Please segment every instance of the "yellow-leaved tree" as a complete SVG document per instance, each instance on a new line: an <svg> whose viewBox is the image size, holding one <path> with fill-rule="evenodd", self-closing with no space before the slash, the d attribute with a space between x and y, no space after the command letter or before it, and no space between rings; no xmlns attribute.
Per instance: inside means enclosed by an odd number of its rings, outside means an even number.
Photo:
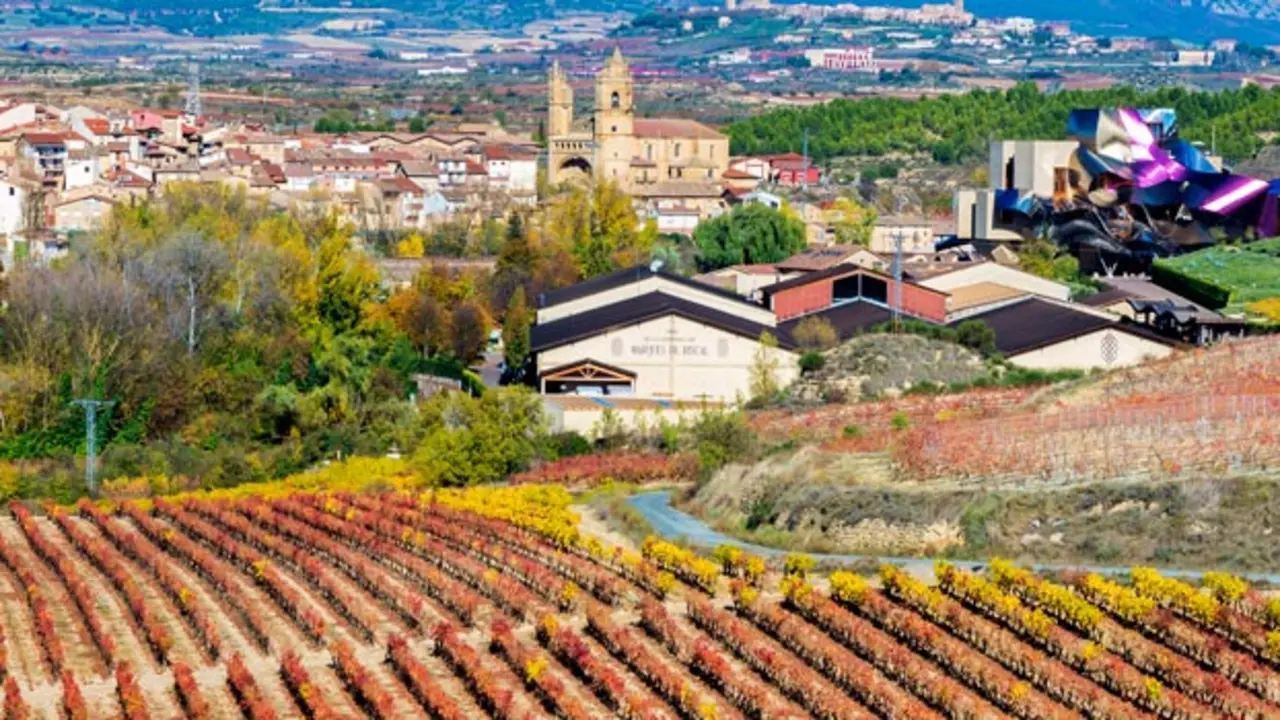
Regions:
<svg viewBox="0 0 1280 720"><path fill-rule="evenodd" d="M866 246L870 244L873 229L877 220L877 213L875 209L865 205L850 197L845 196L835 200L827 213L829 224L835 232L837 243Z"/></svg>
<svg viewBox="0 0 1280 720"><path fill-rule="evenodd" d="M587 189L576 187L567 188L548 202L530 224L531 236L537 238L545 249L548 243L556 245L556 249L569 255L580 278L589 278L648 261L657 235L656 223L640 221L636 213L631 198L614 182L602 181Z"/></svg>
<svg viewBox="0 0 1280 720"><path fill-rule="evenodd" d="M402 258L419 258L425 256L425 242L423 238L420 234L415 233L396 243L395 252L396 256Z"/></svg>

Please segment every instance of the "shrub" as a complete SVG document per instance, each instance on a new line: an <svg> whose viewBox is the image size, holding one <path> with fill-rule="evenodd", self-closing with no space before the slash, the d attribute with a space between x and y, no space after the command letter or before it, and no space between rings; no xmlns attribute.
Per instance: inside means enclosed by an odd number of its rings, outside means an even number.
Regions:
<svg viewBox="0 0 1280 720"><path fill-rule="evenodd" d="M822 369L825 365L825 356L816 351L807 351L801 357L799 361L799 366L802 373L811 373Z"/></svg>
<svg viewBox="0 0 1280 720"><path fill-rule="evenodd" d="M720 410L711 410L701 414L689 429L704 479L725 465L753 454L757 446L757 438L747 423L743 413Z"/></svg>
<svg viewBox="0 0 1280 720"><path fill-rule="evenodd" d="M803 554L789 554L785 557L784 564L784 572L786 575L799 576L803 577L809 573L815 567L815 561L813 557Z"/></svg>
<svg viewBox="0 0 1280 720"><path fill-rule="evenodd" d="M593 450L590 441L579 433L572 431L567 431L550 435L547 440L544 455L552 460L589 454Z"/></svg>
<svg viewBox="0 0 1280 720"><path fill-rule="evenodd" d="M972 349L987 357L995 355L997 351L996 344L996 336L994 330L984 322L980 320L967 320L958 324L955 329L956 342Z"/></svg>
<svg viewBox="0 0 1280 720"><path fill-rule="evenodd" d="M896 412L891 418L890 423L893 429L901 431L910 428L911 422L908 416L902 412Z"/></svg>
<svg viewBox="0 0 1280 720"><path fill-rule="evenodd" d="M793 332L792 337L800 348L809 352L821 352L835 347L838 342L838 334L828 319L812 316L801 321Z"/></svg>
<svg viewBox="0 0 1280 720"><path fill-rule="evenodd" d="M842 435L847 438L855 438L862 437L863 431L861 426L855 424L845 425L842 431Z"/></svg>
<svg viewBox="0 0 1280 720"><path fill-rule="evenodd" d="M0 502L6 502L17 495L19 488L20 471L13 463L4 462L0 464Z"/></svg>

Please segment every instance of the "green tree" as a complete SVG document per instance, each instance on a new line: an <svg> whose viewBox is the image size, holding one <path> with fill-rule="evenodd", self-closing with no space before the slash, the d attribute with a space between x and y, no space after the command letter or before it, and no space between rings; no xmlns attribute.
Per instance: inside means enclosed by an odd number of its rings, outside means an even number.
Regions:
<svg viewBox="0 0 1280 720"><path fill-rule="evenodd" d="M517 288L522 289L527 297L532 290L531 281L534 274L537 256L530 244L528 235L525 229L523 217L519 212L512 211L507 219L504 243L498 254L494 271L490 280L491 296L491 306L496 313L506 309Z"/></svg>
<svg viewBox="0 0 1280 720"><path fill-rule="evenodd" d="M504 360L511 381L517 382L523 379L523 370L530 354L531 346L530 328L532 323L532 313L526 301L525 293L523 287L517 287L507 308L503 323L502 336L504 347Z"/></svg>
<svg viewBox="0 0 1280 720"><path fill-rule="evenodd" d="M987 357L994 356L997 352L995 331L991 327L981 320L966 320L956 325L956 342L977 351Z"/></svg>
<svg viewBox="0 0 1280 720"><path fill-rule="evenodd" d="M804 249L806 245L806 230L803 222L792 214L757 204L736 206L731 212L699 224L694 233L694 242L700 251L699 266L704 272L739 264L771 263L780 261Z"/></svg>
<svg viewBox="0 0 1280 720"><path fill-rule="evenodd" d="M1037 276L1061 282L1069 282L1079 279L1079 261L1073 256L1060 250L1058 246L1048 241L1040 239L1034 239L1023 244L1018 251L1020 269Z"/></svg>
<svg viewBox="0 0 1280 720"><path fill-rule="evenodd" d="M840 197L834 203L830 213L832 220L830 224L836 235L836 243L866 246L870 244L873 229L877 220L877 214L874 208L864 205L851 197Z"/></svg>
<svg viewBox="0 0 1280 720"><path fill-rule="evenodd" d="M682 444L689 445L698 458L701 479L706 480L717 470L729 463L746 459L752 456L758 445L758 440L748 424L745 415L741 411L717 409L702 412L692 423Z"/></svg>
<svg viewBox="0 0 1280 720"><path fill-rule="evenodd" d="M540 398L527 388L492 388L477 399L458 392L435 396L424 405L421 412L427 432L423 441L413 456L412 463L422 481L431 486L462 486L499 481L511 474L525 469L537 454L546 437L546 424Z"/></svg>
<svg viewBox="0 0 1280 720"><path fill-rule="evenodd" d="M760 334L757 350L752 364L749 369L751 400L755 402L771 402L777 398L781 390L778 375L780 364L777 354L778 343L776 337L766 331Z"/></svg>
<svg viewBox="0 0 1280 720"><path fill-rule="evenodd" d="M413 117L409 120L408 127L409 132L414 133L424 133L427 128L427 121L421 114Z"/></svg>
<svg viewBox="0 0 1280 720"><path fill-rule="evenodd" d="M548 233L559 242L566 242L580 278L588 278L647 261L657 236L655 224L639 224L631 198L614 182L598 182L588 191L574 187L556 197L544 211Z"/></svg>

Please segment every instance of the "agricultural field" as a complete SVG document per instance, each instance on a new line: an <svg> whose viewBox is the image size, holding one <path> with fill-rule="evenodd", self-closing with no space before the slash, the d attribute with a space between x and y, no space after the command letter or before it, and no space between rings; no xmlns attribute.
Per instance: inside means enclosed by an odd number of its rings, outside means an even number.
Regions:
<svg viewBox="0 0 1280 720"><path fill-rule="evenodd" d="M1209 575L1200 589L1140 568L1126 585L1092 575L1043 578L999 561L981 575L939 564L937 587L890 566L872 580L843 571L819 578L805 556L790 556L781 569L728 547L706 557L653 538L635 549L610 546L579 530L569 493L553 485L428 492L230 494L33 510L15 503L0 523L0 653L6 718L608 718L1102 718L1280 717L1280 607L1233 576Z"/></svg>

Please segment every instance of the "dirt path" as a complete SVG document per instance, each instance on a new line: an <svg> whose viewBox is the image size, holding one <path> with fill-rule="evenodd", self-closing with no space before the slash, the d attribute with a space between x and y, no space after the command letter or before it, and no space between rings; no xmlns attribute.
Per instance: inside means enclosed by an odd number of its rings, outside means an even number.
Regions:
<svg viewBox="0 0 1280 720"><path fill-rule="evenodd" d="M8 656L7 672L17 678L20 684L25 683L35 684L48 682L52 679L43 660L43 654L26 597L18 579L6 568L0 567L0 618L3 618L4 640Z"/></svg>
<svg viewBox="0 0 1280 720"><path fill-rule="evenodd" d="M134 668L138 684L144 693L149 714L157 718L180 717L182 713L172 690L173 683L171 673L157 663L134 620L126 602L106 577L101 574L65 536L56 522L46 517L37 517L36 522L44 535L67 556L79 575L96 590L97 607L116 643L118 659L126 661ZM102 693L104 688L85 687L85 699L91 703L90 691ZM145 588L144 574L138 570L139 584ZM158 613L162 609L158 604L151 604L152 609ZM96 532L96 528L81 524L85 530ZM105 691L114 693L114 680ZM178 643L182 633L175 633L174 642ZM199 653L192 659L199 662ZM188 650L192 649L188 638Z"/></svg>
<svg viewBox="0 0 1280 720"><path fill-rule="evenodd" d="M632 609L623 608L614 610L611 617L620 625L633 626L637 631L634 636L654 654L663 657L674 671L684 671L684 682L691 692L698 697L715 702L719 707L727 709L736 709L734 705L717 690L707 684L696 674L685 669L681 662L661 643L656 640L639 626L639 613ZM751 670L742 666L735 656L727 655L724 659L740 673L751 674ZM679 612L684 613L684 603L678 603ZM673 607L668 603L668 608Z"/></svg>
<svg viewBox="0 0 1280 720"><path fill-rule="evenodd" d="M195 640L180 613L149 570L139 566L112 543L91 520L76 517L71 519L84 534L96 537L110 547L121 564L128 569L144 596L149 609L161 622L172 639L173 645L168 655L171 661L182 662L196 668L206 663L206 656Z"/></svg>
<svg viewBox="0 0 1280 720"><path fill-rule="evenodd" d="M636 544L629 538L611 527L604 512L586 505L574 505L569 507L570 511L578 515L579 519L579 530L598 539L607 544L622 547L628 551L638 551Z"/></svg>
<svg viewBox="0 0 1280 720"><path fill-rule="evenodd" d="M191 579L189 586L197 597L214 604L219 610L215 615L225 640L227 654L239 653L265 695L269 697L281 718L302 717L278 672L278 658L260 652L249 640L240 626L234 609L198 575L175 561L174 566ZM328 652L309 652L307 641L288 619L283 616L273 602L252 583L242 576L240 570L219 559L251 611L267 616L271 645L277 654L282 647L295 649L328 703L336 709L357 712L337 680L326 666L329 660ZM218 667L203 668L196 672L196 678L212 703L215 694L225 698L224 707L235 708L235 702L225 684L226 673L220 662ZM178 533L183 532L163 518L156 516L156 523ZM136 532L140 532L131 520L117 517L116 522L126 523Z"/></svg>
<svg viewBox="0 0 1280 720"><path fill-rule="evenodd" d="M66 658L66 665L79 679L106 675L105 662L94 644L75 603L69 592L57 577L31 548L17 523L10 516L2 516L0 520L0 541L14 548L37 579L52 613L55 631L62 644Z"/></svg>
<svg viewBox="0 0 1280 720"><path fill-rule="evenodd" d="M216 600L216 594L211 594L204 581L187 570L174 556L166 555L170 559L169 568L184 581L184 586L194 594L194 601L209 610L209 614L216 624L225 656L218 659L218 663L224 662L232 653L239 653L248 659L254 655L254 650L239 628L232 621L233 609ZM205 697L215 712L230 717L236 717L238 712L235 701L225 686L225 672L220 668L208 667L203 661L197 662L189 662ZM128 520L119 516L111 518L111 522L134 534L142 546L160 552L149 539ZM263 689L270 694L270 687Z"/></svg>

